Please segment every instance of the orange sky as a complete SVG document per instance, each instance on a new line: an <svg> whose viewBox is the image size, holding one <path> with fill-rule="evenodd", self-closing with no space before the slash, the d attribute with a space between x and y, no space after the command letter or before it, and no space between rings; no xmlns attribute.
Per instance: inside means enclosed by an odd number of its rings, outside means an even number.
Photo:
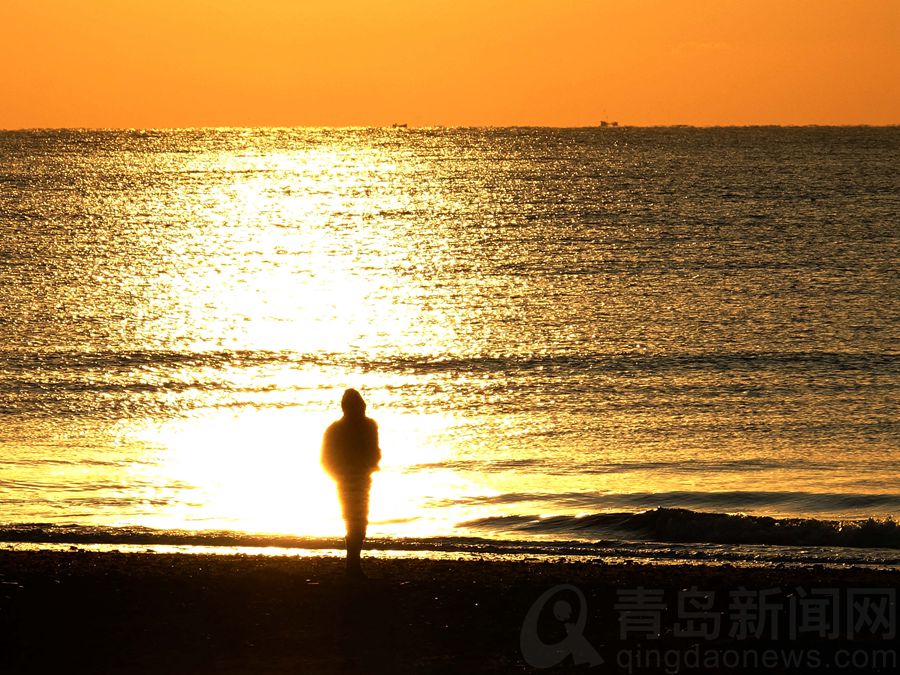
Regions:
<svg viewBox="0 0 900 675"><path fill-rule="evenodd" d="M0 128L55 127L161 127L255 125L379 125L403 121L412 125L591 125L608 118L629 124L900 124L900 0L155 0L1 0L0 13Z"/></svg>

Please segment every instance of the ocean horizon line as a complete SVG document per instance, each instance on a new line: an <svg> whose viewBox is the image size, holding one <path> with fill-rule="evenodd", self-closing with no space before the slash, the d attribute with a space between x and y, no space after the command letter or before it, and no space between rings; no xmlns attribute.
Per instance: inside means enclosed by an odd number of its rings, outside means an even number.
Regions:
<svg viewBox="0 0 900 675"><path fill-rule="evenodd" d="M347 130L366 130L377 129L400 130L438 130L514 129L563 130L601 129L608 131L627 129L635 130L640 129L791 129L886 129L900 127L900 121L891 123L847 123L841 124L805 123L699 124L678 123L666 124L633 124L621 122L606 125L600 124L562 125L516 124L503 125L499 124L468 125L414 124L402 123L363 125L358 124L330 125L204 125L182 126L54 126L16 127L0 128L0 133L19 132L71 131L76 132L123 131L199 131L256 129L279 130L320 130L324 129Z"/></svg>

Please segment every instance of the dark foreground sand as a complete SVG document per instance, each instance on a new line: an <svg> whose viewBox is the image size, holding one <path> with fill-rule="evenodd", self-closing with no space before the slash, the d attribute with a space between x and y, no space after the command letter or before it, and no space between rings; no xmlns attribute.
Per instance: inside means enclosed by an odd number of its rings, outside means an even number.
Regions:
<svg viewBox="0 0 900 675"><path fill-rule="evenodd" d="M727 629L713 639L674 636L670 626L679 613L677 591L693 586L716 593L713 609L727 621L729 593L778 589L771 597L786 606L812 589L834 589L844 603L848 589L880 589L895 593L900 581L899 572L852 569L610 565L594 562L578 563L366 560L370 581L361 585L345 582L340 559L65 552L0 552L0 559L0 673L393 673L666 672L662 652L667 650L679 658L702 647L705 658L726 658L725 650L751 654L750 666L736 667L733 662L694 668L689 660L680 672L818 672L843 650L867 667L846 669L840 672L891 672L889 652L898 646L880 625L849 639L844 626L835 637L805 631L799 638L787 636L788 610L773 612L781 622L776 639L728 636ZM583 592L587 602L584 638L606 662L596 668L573 664L572 655L547 671L534 668L524 661L519 639L527 612L540 595L560 582L574 585ZM663 638L651 641L636 635L619 636L622 593L641 587L664 590L664 610L645 607L630 617L636 621L662 616ZM769 648L816 650L819 666L752 665ZM577 595L561 591L542 611L539 639L551 643L565 638L564 626L552 617L556 601L569 598L577 616ZM880 590L869 599L877 611Z"/></svg>

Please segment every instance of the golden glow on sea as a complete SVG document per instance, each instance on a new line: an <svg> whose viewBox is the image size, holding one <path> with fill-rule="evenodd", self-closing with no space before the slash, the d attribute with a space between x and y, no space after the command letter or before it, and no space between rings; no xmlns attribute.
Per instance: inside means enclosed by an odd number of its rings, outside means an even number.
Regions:
<svg viewBox="0 0 900 675"><path fill-rule="evenodd" d="M259 411L235 412L229 411L181 420L157 429L149 429L136 433L139 439L157 448L148 465L136 465L139 479L162 485L182 482L191 494L183 504L169 489L162 494L147 493L148 502L160 497L163 502L155 515L143 516L140 524L177 529L231 529L260 533L269 532L316 536L336 536L343 531L334 485L320 467L317 441L334 414L303 414L290 411ZM453 523L416 519L418 503L423 500L446 499L479 490L477 485L466 484L451 472L438 469L416 473L414 481L405 475L405 469L412 464L439 462L446 458L446 449L433 442L432 435L446 425L446 420L418 416L411 418L387 413L379 415L385 431L382 438L386 458L374 479L370 532L374 534L397 536L425 536L450 533ZM161 474L154 479L146 474L146 466ZM203 514L216 514L206 520Z"/></svg>
<svg viewBox="0 0 900 675"><path fill-rule="evenodd" d="M455 341L454 322L420 305L421 288L410 284L407 272L415 257L414 243L395 239L371 222L370 215L405 206L401 195L391 198L388 177L399 168L377 151L326 147L304 151L203 159L203 166L186 166L186 171L208 169L210 160L226 179L215 182L203 200L203 212L192 211L189 220L208 224L184 252L203 251L203 265L173 267L147 298L146 317L158 317L137 327L151 343L162 335L183 343L184 349L273 350L302 354L348 352L362 364L379 360L385 353L415 354L449 351ZM374 372L351 373L297 363L296 367L234 373L230 384L237 388L256 387L260 407L287 391L296 392L293 405L273 410L228 406L125 432L129 440L147 447L150 454L134 464L135 481L148 485L183 486L184 490L148 487L146 503L154 512L139 519L143 525L171 528L232 528L246 531L333 535L343 530L334 487L319 465L320 440L326 426L341 414L337 403L345 387L386 392L407 382L410 376L395 377ZM390 398L371 400L370 412L381 425L384 462L374 481L370 532L406 536L447 533L453 522L437 523L417 517L417 504L485 490L461 480L454 472L437 468L417 472L416 480L406 480L403 473L410 465L442 463L453 450L440 438L457 422L451 413L394 414ZM263 221L274 225L252 229L253 237L223 239L220 231L236 222ZM302 265L278 264L299 251L303 254ZM336 232L331 225L336 212L349 220ZM203 378L202 370L182 373L186 383ZM324 398L333 402L329 409L314 408ZM191 318L188 323L171 321L174 315ZM302 227L279 227L279 223L299 223ZM272 173L291 178L273 182ZM453 518L466 516L458 509Z"/></svg>
<svg viewBox="0 0 900 675"><path fill-rule="evenodd" d="M408 200L387 182L400 169L377 151L326 148L250 157L224 157L218 169L226 179L215 182L204 194L202 211L185 214L191 221L205 223L198 236L179 244L179 254L203 253L205 264L186 267L175 265L157 279L161 289L148 298L147 316L168 320L174 307L197 319L193 324L160 326L151 319L140 327L149 342L161 331L171 338L174 331L183 335L186 349L219 348L241 350L290 350L302 353L352 350L362 359L370 360L386 350L410 354L450 347L456 338L453 318L419 305L421 285L410 285L409 268L415 264L415 241L398 241L389 229L377 226L372 216L403 207ZM221 232L238 223L273 223L227 238ZM280 264L302 252L302 264ZM285 178L272 181L272 172ZM335 224L335 213L344 221Z"/></svg>
<svg viewBox="0 0 900 675"><path fill-rule="evenodd" d="M862 436L887 418L887 369L867 357L884 348L878 269L853 279L853 292L829 293L843 278L778 264L797 239L776 229L796 215L768 199L725 199L706 187L695 189L683 158L715 154L697 135L727 146L736 139L791 137L789 148L828 148L842 134L861 139L846 147L879 148L866 130L425 130L401 129L307 129L57 132L13 135L58 154L19 162L17 172L42 182L46 213L11 244L33 272L30 284L11 284L6 306L12 348L6 355L7 398L24 413L4 426L11 478L0 482L9 521L141 526L337 536L343 533L334 487L319 466L320 442L346 387L359 388L381 430L382 467L373 480L370 534L384 536L510 533L500 517L642 511L661 505L764 512L869 515L844 495L892 493L894 448ZM847 258L846 240L810 240L822 260ZM752 182L742 159L720 186ZM839 164L817 180L839 185ZM456 527L472 519L493 519L482 528ZM857 260L887 260L860 249ZM865 460L844 450L864 446ZM810 160L786 155L797 168ZM870 175L890 180L875 164Z"/></svg>

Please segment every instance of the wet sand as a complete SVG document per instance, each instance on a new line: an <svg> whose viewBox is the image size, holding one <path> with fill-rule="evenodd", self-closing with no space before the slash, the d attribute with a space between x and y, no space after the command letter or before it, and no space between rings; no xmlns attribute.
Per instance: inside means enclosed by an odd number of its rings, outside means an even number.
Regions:
<svg viewBox="0 0 900 675"><path fill-rule="evenodd" d="M661 645L685 652L699 641L673 636L666 626L676 610L677 592L694 586L717 594L718 601L737 589L779 589L781 600L801 589L898 589L900 572L859 569L803 568L740 568L729 566L662 566L592 562L490 562L411 559L365 561L369 582L351 583L343 579L341 559L113 553L0 551L0 673L397 673L664 672L658 667L636 668L633 655ZM545 591L562 582L574 585L585 594L587 622L582 635L606 662L599 668L573 664L572 655L545 671L526 664L519 641L528 610ZM621 640L616 604L622 591L642 587L664 591L663 636L654 642ZM866 648L896 645L875 634L847 639L805 634L788 645L819 649L827 658L842 647ZM725 634L700 642L701 648L787 646L784 635L773 643L741 642ZM551 601L541 617L541 639L551 643L561 624L553 625ZM757 669L772 672L815 672L777 666ZM742 669L708 667L701 672L751 672ZM627 663L623 662L622 649L630 650Z"/></svg>

